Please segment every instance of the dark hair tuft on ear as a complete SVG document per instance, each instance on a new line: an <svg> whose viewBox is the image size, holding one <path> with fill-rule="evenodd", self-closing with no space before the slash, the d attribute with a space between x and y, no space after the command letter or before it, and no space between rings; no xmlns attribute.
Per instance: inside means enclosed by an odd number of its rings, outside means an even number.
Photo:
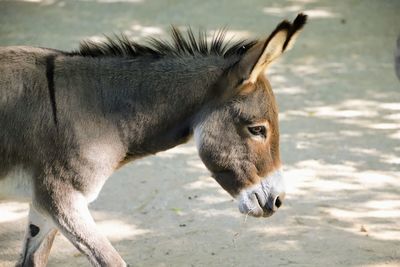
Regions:
<svg viewBox="0 0 400 267"><path fill-rule="evenodd" d="M297 31L303 28L307 21L308 16L306 14L300 13L299 13L295 19L293 23L292 30L296 32Z"/></svg>
<svg viewBox="0 0 400 267"><path fill-rule="evenodd" d="M282 48L282 51L284 51L289 43L294 34L302 29L306 23L307 22L307 18L308 16L302 13L299 13L293 22L293 24L291 24L288 30L288 35L286 40Z"/></svg>

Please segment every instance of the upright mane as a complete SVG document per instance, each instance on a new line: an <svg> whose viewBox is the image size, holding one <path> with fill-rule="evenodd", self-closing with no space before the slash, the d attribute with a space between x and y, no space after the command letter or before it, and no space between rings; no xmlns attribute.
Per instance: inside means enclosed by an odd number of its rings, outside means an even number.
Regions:
<svg viewBox="0 0 400 267"><path fill-rule="evenodd" d="M255 44L256 40L242 40L234 42L230 40L226 41L226 28L216 32L210 41L207 40L206 32L200 30L197 37L190 28L184 33L172 25L171 30L171 41L154 38L149 38L142 44L131 40L124 34L114 36L113 38L106 36L106 40L102 42L82 41L78 50L71 53L73 54L88 57L136 57L145 55L158 57L170 55L175 56L185 56L189 55L194 56L197 54L204 55L216 55L226 57L234 55L239 55L243 53Z"/></svg>

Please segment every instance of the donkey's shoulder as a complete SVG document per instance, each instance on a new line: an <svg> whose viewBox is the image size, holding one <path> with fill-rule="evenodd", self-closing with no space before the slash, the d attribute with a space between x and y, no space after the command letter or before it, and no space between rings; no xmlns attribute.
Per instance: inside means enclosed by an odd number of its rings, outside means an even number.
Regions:
<svg viewBox="0 0 400 267"><path fill-rule="evenodd" d="M64 52L58 50L47 48L36 47L28 46L0 46L0 61L2 64L13 63L22 63L36 62L36 60L41 58L45 58L52 55L63 54Z"/></svg>
<svg viewBox="0 0 400 267"><path fill-rule="evenodd" d="M0 52L1 54L10 53L28 53L45 54L52 53L50 54L59 53L64 53L63 51L55 49L49 48L40 47L30 46L20 46L16 45L18 46L0 46Z"/></svg>

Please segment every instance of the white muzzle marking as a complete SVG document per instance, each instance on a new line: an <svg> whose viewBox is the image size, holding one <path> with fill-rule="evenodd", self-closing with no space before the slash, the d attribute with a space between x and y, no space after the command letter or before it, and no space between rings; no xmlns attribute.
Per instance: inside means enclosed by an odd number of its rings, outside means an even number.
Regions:
<svg viewBox="0 0 400 267"><path fill-rule="evenodd" d="M284 182L281 170L277 170L270 175L265 178L258 184L249 188L243 189L240 193L238 197L239 204L239 208L240 212L244 214L249 215L256 217L260 217L262 216L267 217L272 215L279 207L285 195L285 189Z"/></svg>

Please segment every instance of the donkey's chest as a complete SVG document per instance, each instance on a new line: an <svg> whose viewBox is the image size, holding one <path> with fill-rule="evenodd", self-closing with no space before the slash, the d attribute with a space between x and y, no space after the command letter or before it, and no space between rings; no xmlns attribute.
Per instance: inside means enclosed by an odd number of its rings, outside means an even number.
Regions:
<svg viewBox="0 0 400 267"><path fill-rule="evenodd" d="M31 199L32 195L32 177L33 177L32 173L20 167L15 167L10 171L5 174L6 175L0 178L0 199L27 200Z"/></svg>

